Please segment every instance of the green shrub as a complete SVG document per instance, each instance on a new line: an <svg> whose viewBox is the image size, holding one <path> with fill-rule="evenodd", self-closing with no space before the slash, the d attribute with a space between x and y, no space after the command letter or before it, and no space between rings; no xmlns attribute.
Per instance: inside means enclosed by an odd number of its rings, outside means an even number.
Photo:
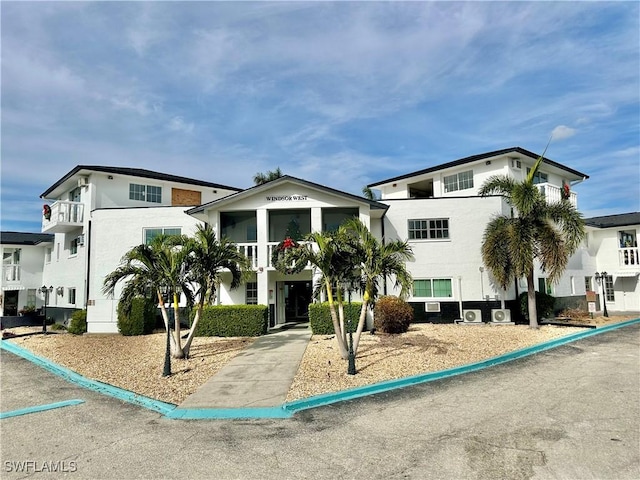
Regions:
<svg viewBox="0 0 640 480"><path fill-rule="evenodd" d="M64 331L68 329L62 324L58 323L57 323L53 323L51 326L51 330L56 331Z"/></svg>
<svg viewBox="0 0 640 480"><path fill-rule="evenodd" d="M132 299L130 311L128 313L123 304L118 304L117 313L118 318L117 322L119 332L125 336L132 336L152 333L155 325L156 306L155 302L147 298L140 297Z"/></svg>
<svg viewBox="0 0 640 480"><path fill-rule="evenodd" d="M414 312L412 307L406 301L394 296L382 296L376 303L374 311L374 327L385 333L403 333L407 331L414 317Z"/></svg>
<svg viewBox="0 0 640 480"><path fill-rule="evenodd" d="M72 315L68 328L68 332L75 335L80 335L87 332L87 324L86 320L87 312L86 310L76 310Z"/></svg>
<svg viewBox="0 0 640 480"><path fill-rule="evenodd" d="M322 303L313 303L309 305L309 320L312 333L318 335L330 335L335 333L331 316L328 302ZM362 305L362 302L353 302L344 306L345 320L347 331L349 331L349 325L351 325L351 330L355 332L359 318ZM338 313L338 308L336 304L336 313Z"/></svg>
<svg viewBox="0 0 640 480"><path fill-rule="evenodd" d="M246 336L258 336L266 334L268 326L268 307L264 305L219 305L215 306L205 306L202 313L202 317L197 326L195 336L201 336L239 337ZM195 308L192 314L195 315Z"/></svg>
<svg viewBox="0 0 640 480"><path fill-rule="evenodd" d="M555 297L552 296L545 293L536 291L535 293L537 316L540 318L547 318L552 316L554 312ZM528 297L527 292L523 292L519 298L520 302L521 312L526 319L528 319Z"/></svg>

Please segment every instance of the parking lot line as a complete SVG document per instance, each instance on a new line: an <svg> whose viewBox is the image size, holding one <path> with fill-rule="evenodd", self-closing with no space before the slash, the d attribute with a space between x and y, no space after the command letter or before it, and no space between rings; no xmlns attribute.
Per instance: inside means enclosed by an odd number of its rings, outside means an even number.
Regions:
<svg viewBox="0 0 640 480"><path fill-rule="evenodd" d="M44 411L63 407L76 405L84 403L84 400L78 399L74 399L72 400L63 401L50 404L35 406L11 411L7 412L0 412L0 419L2 419Z"/></svg>

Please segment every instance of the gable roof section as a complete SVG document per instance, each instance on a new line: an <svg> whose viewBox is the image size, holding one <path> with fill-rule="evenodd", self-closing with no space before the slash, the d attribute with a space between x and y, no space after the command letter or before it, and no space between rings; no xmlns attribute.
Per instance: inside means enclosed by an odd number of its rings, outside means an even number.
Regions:
<svg viewBox="0 0 640 480"><path fill-rule="evenodd" d="M240 192L232 194L191 209L185 212L190 215L204 212L208 208L214 205L221 205L245 198L278 185L286 183L293 183L334 195L345 197L362 203L369 204L372 209L388 210L389 206L379 202L328 187L312 182L287 175L283 176L263 184L254 186Z"/></svg>
<svg viewBox="0 0 640 480"><path fill-rule="evenodd" d="M123 167L96 166L92 165L78 165L39 196L43 199L59 186L74 176L82 171L96 172L125 175L144 178L194 185L212 188L217 188L236 191L241 191L241 189L201 180L157 172L144 169Z"/></svg>
<svg viewBox="0 0 640 480"><path fill-rule="evenodd" d="M401 180L424 174L430 173L449 168L463 165L481 160L498 156L510 153L518 153L529 157L535 160L539 159L539 155L519 147L513 147L505 149L474 155L414 172L391 178L367 185L371 188L384 184ZM588 175L560 164L545 157L543 162L585 179L589 178Z"/></svg>
<svg viewBox="0 0 640 480"><path fill-rule="evenodd" d="M54 240L54 234L33 233L21 232L4 231L0 233L0 244L7 245L11 244L16 245L30 245L34 246L43 243L52 243Z"/></svg>
<svg viewBox="0 0 640 480"><path fill-rule="evenodd" d="M602 228L621 227L635 225L640 225L640 212L633 212L629 213L619 214L595 217L584 219L586 225L598 228Z"/></svg>

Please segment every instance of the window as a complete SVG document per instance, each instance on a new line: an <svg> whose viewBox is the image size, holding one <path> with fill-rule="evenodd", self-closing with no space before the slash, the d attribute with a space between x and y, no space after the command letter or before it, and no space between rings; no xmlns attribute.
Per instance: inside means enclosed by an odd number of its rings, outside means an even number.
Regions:
<svg viewBox="0 0 640 480"><path fill-rule="evenodd" d="M575 278L572 276L570 276L570 290L572 295L575 295L576 291L575 286Z"/></svg>
<svg viewBox="0 0 640 480"><path fill-rule="evenodd" d="M592 285L592 277L590 276L585 276L584 279L585 291L593 291Z"/></svg>
<svg viewBox="0 0 640 480"><path fill-rule="evenodd" d="M408 235L409 239L449 239L449 228L448 219L413 219L408 221Z"/></svg>
<svg viewBox="0 0 640 480"><path fill-rule="evenodd" d="M533 183L535 184L548 183L548 175L545 173L538 171L537 171L533 178ZM528 176L532 168L527 168L527 174Z"/></svg>
<svg viewBox="0 0 640 480"><path fill-rule="evenodd" d="M72 256L75 255L77 255L78 251L78 237L74 237L70 242L70 248L69 248L71 257Z"/></svg>
<svg viewBox="0 0 640 480"><path fill-rule="evenodd" d="M132 200L145 201L151 203L161 203L162 191L161 187L155 186L148 186L136 184L130 184L129 198Z"/></svg>
<svg viewBox="0 0 640 480"><path fill-rule="evenodd" d="M27 305L35 307L36 305L36 289L28 289L27 292Z"/></svg>
<svg viewBox="0 0 640 480"><path fill-rule="evenodd" d="M150 244L153 239L154 238L160 235L181 235L181 228L150 228L148 229L144 229L144 240L145 244Z"/></svg>
<svg viewBox="0 0 640 480"><path fill-rule="evenodd" d="M473 171L471 170L448 176L444 176L444 182L445 192L449 193L450 192L466 189L473 188Z"/></svg>
<svg viewBox="0 0 640 480"><path fill-rule="evenodd" d="M244 302L248 305L256 305L258 298L258 291L257 282L246 282L246 302Z"/></svg>
<svg viewBox="0 0 640 480"><path fill-rule="evenodd" d="M74 288L68 288L68 303L74 305L76 304L76 289Z"/></svg>
<svg viewBox="0 0 640 480"><path fill-rule="evenodd" d="M605 278L605 283L606 301L610 302L614 302L615 300L614 290L613 285L613 276L609 275L608 274Z"/></svg>
<svg viewBox="0 0 640 480"><path fill-rule="evenodd" d="M414 280L413 289L413 297L440 298L444 297L451 298L452 296L452 284L451 279L423 279L419 280Z"/></svg>
<svg viewBox="0 0 640 480"><path fill-rule="evenodd" d="M46 263L50 263L51 262L52 254L52 249L51 247L47 247L45 251L45 261Z"/></svg>
<svg viewBox="0 0 640 480"><path fill-rule="evenodd" d="M553 288L552 284L548 282L546 278L542 277L538 278L538 292L545 293L549 295L553 295Z"/></svg>

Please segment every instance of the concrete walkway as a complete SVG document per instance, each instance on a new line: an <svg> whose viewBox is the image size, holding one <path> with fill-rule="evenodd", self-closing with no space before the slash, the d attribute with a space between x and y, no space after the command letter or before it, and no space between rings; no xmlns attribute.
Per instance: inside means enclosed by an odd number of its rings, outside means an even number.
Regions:
<svg viewBox="0 0 640 480"><path fill-rule="evenodd" d="M249 347L234 358L181 404L177 409L214 409L237 408L274 407L283 404L311 336L311 330L307 323L284 328L260 337Z"/></svg>

